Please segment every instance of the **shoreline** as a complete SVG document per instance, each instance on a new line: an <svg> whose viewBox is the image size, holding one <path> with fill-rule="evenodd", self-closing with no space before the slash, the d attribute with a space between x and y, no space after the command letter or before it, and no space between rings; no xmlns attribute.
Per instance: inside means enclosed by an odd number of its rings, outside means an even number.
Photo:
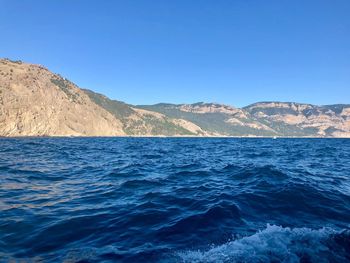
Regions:
<svg viewBox="0 0 350 263"><path fill-rule="evenodd" d="M38 138L73 138L71 139L78 138L168 138L189 138L208 139L212 138L223 139L231 139L229 138L236 139L350 139L350 137L332 137L310 136L193 136L183 135L185 136L177 135L172 136L154 135L132 135L110 136L75 136L71 135L57 136L47 136L0 136L0 139L15 139Z"/></svg>

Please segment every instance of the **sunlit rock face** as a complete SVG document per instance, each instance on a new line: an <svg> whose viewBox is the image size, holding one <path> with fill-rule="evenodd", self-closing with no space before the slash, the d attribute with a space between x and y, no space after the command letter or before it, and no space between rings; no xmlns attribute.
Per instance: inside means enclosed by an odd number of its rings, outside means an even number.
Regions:
<svg viewBox="0 0 350 263"><path fill-rule="evenodd" d="M125 134L122 129L120 121L116 119L108 112L91 101L89 97L80 89L76 85L56 74L52 73L42 66L29 64L7 60L0 60L0 135L3 136L74 136L91 136L104 135L109 136Z"/></svg>
<svg viewBox="0 0 350 263"><path fill-rule="evenodd" d="M314 129L316 135L324 136L345 137L349 137L350 133L349 117L350 105L330 105L320 106L307 104L272 102L264 102L262 103L257 103L244 108L248 111L256 118L261 120L265 119L272 123L272 126L281 123L288 125L292 125L298 128L307 130L308 129Z"/></svg>

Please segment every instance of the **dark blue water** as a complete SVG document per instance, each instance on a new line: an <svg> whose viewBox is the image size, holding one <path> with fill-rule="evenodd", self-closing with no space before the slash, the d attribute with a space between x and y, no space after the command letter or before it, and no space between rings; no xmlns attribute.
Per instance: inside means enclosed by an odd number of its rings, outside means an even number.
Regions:
<svg viewBox="0 0 350 263"><path fill-rule="evenodd" d="M262 262L350 262L350 139L274 139L119 138L29 138L25 139L0 139L0 262L18 260L46 262Z"/></svg>

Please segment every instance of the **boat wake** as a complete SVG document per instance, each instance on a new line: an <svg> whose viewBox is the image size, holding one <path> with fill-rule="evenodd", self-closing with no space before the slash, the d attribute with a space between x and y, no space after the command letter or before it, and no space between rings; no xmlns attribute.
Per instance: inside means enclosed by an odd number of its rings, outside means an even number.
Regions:
<svg viewBox="0 0 350 263"><path fill-rule="evenodd" d="M291 228L272 225L268 224L264 230L259 231L253 235L234 240L222 245L214 247L207 251L189 251L177 253L182 262L346 262L350 260L350 230L337 231L329 228L323 228L318 230L314 230L309 228Z"/></svg>

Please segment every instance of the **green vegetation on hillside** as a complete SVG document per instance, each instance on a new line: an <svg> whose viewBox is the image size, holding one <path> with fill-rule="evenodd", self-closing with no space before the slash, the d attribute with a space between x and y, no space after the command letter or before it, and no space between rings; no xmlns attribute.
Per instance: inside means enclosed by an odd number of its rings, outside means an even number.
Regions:
<svg viewBox="0 0 350 263"><path fill-rule="evenodd" d="M184 128L171 122L171 118L166 117L164 118L158 118L150 114L146 114L142 115L138 114L132 107L132 106L122 102L114 100L112 100L101 94L96 93L89 90L84 90L91 100L109 112L122 122L126 134L131 135L162 135L166 136L179 135L196 135ZM133 118L128 118L132 116L131 115L138 116Z"/></svg>
<svg viewBox="0 0 350 263"><path fill-rule="evenodd" d="M199 126L204 130L214 134L219 134L231 136L253 135L258 136L273 136L277 134L266 130L256 129L246 126L235 125L227 122L232 116L224 113L196 113L181 111L178 107L178 105L164 104L157 104L155 105L147 105L137 106L140 108L161 113L165 115L173 118L184 119L193 123ZM239 120L243 122L247 121L243 119Z"/></svg>
<svg viewBox="0 0 350 263"><path fill-rule="evenodd" d="M133 109L127 104L116 100L112 100L101 94L97 93L94 92L90 90L84 89L83 91L89 96L92 101L106 110L119 119L120 118L125 118L129 116L134 113L135 113Z"/></svg>
<svg viewBox="0 0 350 263"><path fill-rule="evenodd" d="M70 99L75 102L78 102L79 95L73 91L72 90L70 86L74 84L67 80L60 77L54 77L56 78L51 78L51 82L55 85L59 87L68 97Z"/></svg>

